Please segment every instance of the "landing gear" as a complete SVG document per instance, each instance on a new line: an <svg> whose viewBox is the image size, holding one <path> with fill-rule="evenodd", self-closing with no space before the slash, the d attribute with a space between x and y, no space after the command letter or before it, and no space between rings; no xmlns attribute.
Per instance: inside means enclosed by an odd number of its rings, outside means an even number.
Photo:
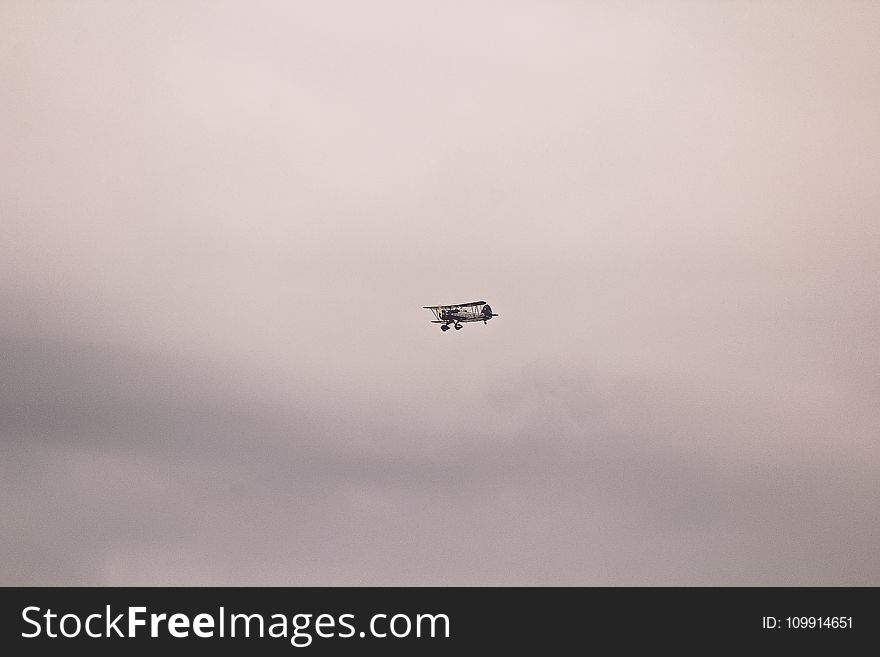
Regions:
<svg viewBox="0 0 880 657"><path fill-rule="evenodd" d="M443 325L439 328L441 328L441 331L445 332L449 330L451 328L447 325Z"/></svg>
<svg viewBox="0 0 880 657"><path fill-rule="evenodd" d="M458 330L462 329L462 325L458 323L457 322L454 326L456 330Z"/></svg>

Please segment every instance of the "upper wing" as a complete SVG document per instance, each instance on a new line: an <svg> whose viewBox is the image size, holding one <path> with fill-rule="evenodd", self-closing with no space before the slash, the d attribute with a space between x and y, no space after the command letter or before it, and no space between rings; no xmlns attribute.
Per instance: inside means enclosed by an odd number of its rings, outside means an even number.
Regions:
<svg viewBox="0 0 880 657"><path fill-rule="evenodd" d="M433 306L426 306L422 308L433 310L438 309L455 308L472 307L485 305L487 303L484 301L474 301L476 302L471 302L459 304L448 304Z"/></svg>

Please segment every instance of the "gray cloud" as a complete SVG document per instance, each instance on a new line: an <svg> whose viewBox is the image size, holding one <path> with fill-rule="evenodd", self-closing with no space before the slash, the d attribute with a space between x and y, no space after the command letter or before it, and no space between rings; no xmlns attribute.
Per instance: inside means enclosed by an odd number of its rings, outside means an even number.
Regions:
<svg viewBox="0 0 880 657"><path fill-rule="evenodd" d="M7 584L872 584L878 583L880 326L877 208L880 91L873 7L819 3L702 7L676 2L626 7L603 3L467 2L432 8L389 0L366 9L355 3L288 4L182 3L166 7L4 4L0 80L7 93L0 115L0 303L0 487L4 501L0 580ZM441 336L421 305L486 297L501 316L490 324Z"/></svg>
<svg viewBox="0 0 880 657"><path fill-rule="evenodd" d="M427 426L411 426L405 435L389 426L382 446L352 448L349 444L360 429L348 419L290 408L234 410L243 405L233 390L221 393L223 374L184 377L198 368L192 363L146 357L123 349L34 340L6 340L3 352L20 386L3 398L5 533L3 580L10 583L387 583L721 583L859 583L877 578L872 547L878 538L876 466L842 460L811 465L799 454L778 460L727 460L712 452L698 433L689 448L667 444L663 429L644 422L655 403L624 382L611 385L611 396L576 376L514 379L507 391L488 392L498 412L522 411L517 432L499 432L493 422L460 432L459 441L422 455L407 446L436 440ZM580 402L569 411L545 408L546 396ZM614 417L611 406L628 397L629 418ZM29 408L22 400L54 399ZM199 378L214 382L210 394Z"/></svg>

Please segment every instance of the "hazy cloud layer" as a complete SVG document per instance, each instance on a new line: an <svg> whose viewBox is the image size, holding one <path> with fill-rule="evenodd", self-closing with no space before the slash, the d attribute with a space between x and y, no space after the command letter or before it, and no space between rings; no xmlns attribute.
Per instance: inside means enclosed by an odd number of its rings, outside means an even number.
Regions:
<svg viewBox="0 0 880 657"><path fill-rule="evenodd" d="M3 501L0 570L2 584L229 584L878 585L880 529L880 222L880 64L875 53L880 11L867 3L636 4L543 2L242 4L185 2L172 4L7 3L2 6L0 143L0 493ZM443 336L420 306L480 297L492 301L498 320Z"/></svg>

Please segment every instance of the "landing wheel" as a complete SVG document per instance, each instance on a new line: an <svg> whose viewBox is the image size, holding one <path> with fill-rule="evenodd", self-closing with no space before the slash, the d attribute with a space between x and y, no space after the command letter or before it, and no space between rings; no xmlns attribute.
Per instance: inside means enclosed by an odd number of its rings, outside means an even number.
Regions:
<svg viewBox="0 0 880 657"><path fill-rule="evenodd" d="M462 329L462 325L460 324L455 324L455 329L458 330Z"/></svg>
<svg viewBox="0 0 880 657"><path fill-rule="evenodd" d="M447 325L442 325L441 327L441 331L445 332L449 330L451 328Z"/></svg>

